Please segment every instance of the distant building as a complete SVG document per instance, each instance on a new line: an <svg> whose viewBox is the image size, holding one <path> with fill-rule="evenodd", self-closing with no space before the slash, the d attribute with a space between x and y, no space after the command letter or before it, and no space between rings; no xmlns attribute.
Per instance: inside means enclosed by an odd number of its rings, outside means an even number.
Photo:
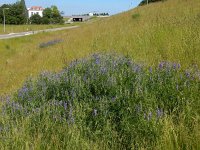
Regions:
<svg viewBox="0 0 200 150"><path fill-rule="evenodd" d="M35 14L37 14L41 16L42 18L43 16L43 11L44 9L40 6L33 6L30 8L28 8L28 14L29 18Z"/></svg>
<svg viewBox="0 0 200 150"><path fill-rule="evenodd" d="M91 16L64 16L64 18L69 18L67 22L65 23L74 22L81 22L87 21L92 18L91 17Z"/></svg>
<svg viewBox="0 0 200 150"><path fill-rule="evenodd" d="M91 13L90 11L89 16L93 17L91 16L94 16L94 13Z"/></svg>

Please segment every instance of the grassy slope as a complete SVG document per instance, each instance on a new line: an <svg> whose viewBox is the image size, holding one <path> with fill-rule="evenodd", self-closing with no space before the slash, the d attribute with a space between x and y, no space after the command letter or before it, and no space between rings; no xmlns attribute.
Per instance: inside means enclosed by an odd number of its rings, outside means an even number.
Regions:
<svg viewBox="0 0 200 150"><path fill-rule="evenodd" d="M151 4L147 6L139 7L132 10L109 18L105 18L99 21L88 24L76 29L49 33L44 33L37 35L15 39L5 40L0 41L0 93L6 93L11 91L17 89L28 76L37 74L43 70L50 70L57 71L61 69L65 63L67 63L74 59L87 56L92 53L97 52L113 52L120 53L131 56L135 61L150 65L156 65L161 61L165 60L169 61L178 62L185 68L195 64L200 65L200 26L200 0L169 0L163 3ZM38 48L40 43L62 38L65 41L63 42L51 47L43 49Z"/></svg>

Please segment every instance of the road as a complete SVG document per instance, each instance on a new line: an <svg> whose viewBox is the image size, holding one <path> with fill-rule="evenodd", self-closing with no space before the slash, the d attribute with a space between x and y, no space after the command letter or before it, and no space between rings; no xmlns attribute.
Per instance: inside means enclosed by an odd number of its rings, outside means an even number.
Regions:
<svg viewBox="0 0 200 150"><path fill-rule="evenodd" d="M71 29L79 27L80 26L68 26L70 27L65 27L57 28L49 29L34 31L23 32L17 33L12 33L8 34L0 35L0 39L7 39L20 37L25 36L31 35L43 32L50 32L62 30Z"/></svg>

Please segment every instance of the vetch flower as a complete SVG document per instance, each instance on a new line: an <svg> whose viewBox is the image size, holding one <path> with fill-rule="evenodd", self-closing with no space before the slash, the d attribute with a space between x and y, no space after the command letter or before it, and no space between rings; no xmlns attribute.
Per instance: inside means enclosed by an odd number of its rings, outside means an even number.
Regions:
<svg viewBox="0 0 200 150"><path fill-rule="evenodd" d="M157 108L156 112L157 118L158 119L162 117L164 113L163 114L163 109Z"/></svg>
<svg viewBox="0 0 200 150"><path fill-rule="evenodd" d="M147 119L149 122L151 120L152 116L152 112L149 112Z"/></svg>
<svg viewBox="0 0 200 150"><path fill-rule="evenodd" d="M65 110L67 110L67 103L65 101L63 104Z"/></svg>
<svg viewBox="0 0 200 150"><path fill-rule="evenodd" d="M150 73L152 73L152 67L150 67L149 70Z"/></svg>
<svg viewBox="0 0 200 150"><path fill-rule="evenodd" d="M93 116L97 116L97 109L94 109L93 112Z"/></svg>
<svg viewBox="0 0 200 150"><path fill-rule="evenodd" d="M164 65L164 62L161 62L159 65L159 69L163 69Z"/></svg>

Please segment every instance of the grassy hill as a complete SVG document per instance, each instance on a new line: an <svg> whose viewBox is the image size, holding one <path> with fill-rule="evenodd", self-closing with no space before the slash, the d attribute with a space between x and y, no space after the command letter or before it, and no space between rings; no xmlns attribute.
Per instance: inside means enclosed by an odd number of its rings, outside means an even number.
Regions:
<svg viewBox="0 0 200 150"><path fill-rule="evenodd" d="M199 89L200 41L200 0L168 0L167 1L150 4L107 18L103 18L87 24L75 29L34 35L20 38L5 40L0 40L0 94L14 93L13 98L18 104L10 102L10 97L7 97L7 110L9 115L0 119L1 130L0 137L8 140L0 142L0 146L9 149L61 149L65 148L78 149L117 149L199 149L200 128L199 123ZM96 55L90 56L95 53L114 53L118 56L100 57ZM69 114L68 123L60 121L65 113ZM142 104L142 114L130 115L138 110ZM35 77L43 71L35 80L30 80L23 84L28 77ZM80 58L89 58L73 63L67 67L72 61ZM111 78L119 79L111 84L106 80ZM43 72L46 70L60 73L57 74ZM68 99L75 99L73 107ZM50 44L56 40L60 40L56 45ZM156 115L162 116L160 120L156 120ZM74 120L73 115L77 115L75 119L77 124L73 124ZM94 118L100 111L101 117ZM84 72L89 72L89 76L85 77ZM104 69L106 65L110 66L109 70ZM73 79L68 85L68 78ZM56 117L50 113L57 112ZM41 44L47 45L41 49ZM78 91L74 96L73 90ZM38 114L38 107L42 112ZM106 114L108 118L102 117ZM34 103L31 98L35 98ZM23 109L24 112L17 111ZM53 116L54 121L50 120ZM113 70L117 66L117 70ZM52 100L60 100L55 102Z"/></svg>
<svg viewBox="0 0 200 150"><path fill-rule="evenodd" d="M199 50L200 40L200 30L199 26L200 22L199 8L200 2L197 0L188 1L184 0L168 0L167 2L163 2L147 5L149 6L138 7L132 10L86 25L77 29L62 31L51 33L47 33L15 39L5 40L0 40L0 87L1 85L0 93L10 92L20 86L23 81L30 75L36 75L43 70L48 70L59 71L64 65L64 63L68 63L72 60L84 57L95 52L113 52L128 55L136 61L149 65L157 65L160 61L164 61L166 60L179 63L185 68L192 65L200 65L200 54ZM63 42L53 46L43 49L39 48L39 44L50 41L55 39L62 39Z"/></svg>

